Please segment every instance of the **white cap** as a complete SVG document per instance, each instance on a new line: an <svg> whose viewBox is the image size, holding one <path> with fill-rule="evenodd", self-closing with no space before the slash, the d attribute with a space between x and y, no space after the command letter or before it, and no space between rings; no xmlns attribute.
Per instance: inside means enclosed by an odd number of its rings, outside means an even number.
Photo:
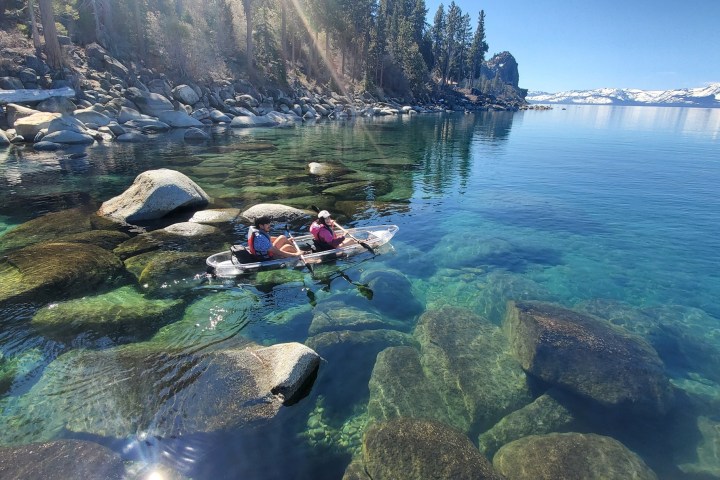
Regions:
<svg viewBox="0 0 720 480"><path fill-rule="evenodd" d="M331 216L331 215L327 210L323 210L318 213L318 218L330 218Z"/></svg>

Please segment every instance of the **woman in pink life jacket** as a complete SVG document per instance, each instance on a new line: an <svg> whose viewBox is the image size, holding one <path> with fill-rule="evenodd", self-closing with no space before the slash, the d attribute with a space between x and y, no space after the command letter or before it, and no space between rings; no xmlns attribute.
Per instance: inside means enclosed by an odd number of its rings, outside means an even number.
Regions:
<svg viewBox="0 0 720 480"><path fill-rule="evenodd" d="M327 210L323 210L318 213L317 219L312 224L310 228L310 232L313 236L316 247L318 251L324 251L343 247L355 243L355 240L342 236L338 236L333 229L335 223L330 214Z"/></svg>
<svg viewBox="0 0 720 480"><path fill-rule="evenodd" d="M271 218L267 216L262 216L255 219L254 226L251 226L248 232L248 250L261 261L265 260L298 256L302 254L285 235L274 237L269 234L272 224Z"/></svg>

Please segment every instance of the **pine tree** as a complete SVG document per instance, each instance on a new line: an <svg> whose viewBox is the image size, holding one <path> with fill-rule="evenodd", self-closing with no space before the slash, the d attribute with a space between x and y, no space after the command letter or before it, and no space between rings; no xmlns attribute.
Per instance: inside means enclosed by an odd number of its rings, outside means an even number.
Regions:
<svg viewBox="0 0 720 480"><path fill-rule="evenodd" d="M429 67L431 71L435 71L440 76L442 76L443 55L445 48L445 14L442 2L435 13L433 25L430 31L430 38L432 45L433 64Z"/></svg>
<svg viewBox="0 0 720 480"><path fill-rule="evenodd" d="M485 40L485 29L484 25L485 19L485 15L484 10L481 10L479 14L478 25L475 31L471 47L469 51L470 77L470 83L471 87L475 85L477 80L481 74L481 68L485 59L485 55L489 48Z"/></svg>

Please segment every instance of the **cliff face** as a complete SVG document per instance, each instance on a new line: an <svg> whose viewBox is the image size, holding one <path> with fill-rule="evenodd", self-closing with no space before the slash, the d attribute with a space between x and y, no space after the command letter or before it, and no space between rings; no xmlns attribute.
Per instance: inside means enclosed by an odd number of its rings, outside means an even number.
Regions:
<svg viewBox="0 0 720 480"><path fill-rule="evenodd" d="M519 76L518 63L510 52L505 51L495 55L482 66L482 74L487 78L491 80L498 76L501 82L519 89Z"/></svg>

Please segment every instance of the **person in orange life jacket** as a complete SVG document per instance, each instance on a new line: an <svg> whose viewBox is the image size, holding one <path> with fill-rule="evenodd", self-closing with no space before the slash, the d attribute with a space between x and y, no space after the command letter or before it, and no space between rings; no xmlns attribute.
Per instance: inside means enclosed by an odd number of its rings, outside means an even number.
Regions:
<svg viewBox="0 0 720 480"><path fill-rule="evenodd" d="M317 248L321 251L339 248L355 243L355 240L341 236L337 236L333 229L335 223L330 214L327 210L323 210L318 213L318 217L312 224L310 228L310 232L313 236Z"/></svg>
<svg viewBox="0 0 720 480"><path fill-rule="evenodd" d="M273 258L283 258L301 255L301 253L286 236L271 237L269 233L272 225L270 217L266 216L262 216L255 219L254 226L251 226L248 232L248 241L249 251L261 260L267 260Z"/></svg>

